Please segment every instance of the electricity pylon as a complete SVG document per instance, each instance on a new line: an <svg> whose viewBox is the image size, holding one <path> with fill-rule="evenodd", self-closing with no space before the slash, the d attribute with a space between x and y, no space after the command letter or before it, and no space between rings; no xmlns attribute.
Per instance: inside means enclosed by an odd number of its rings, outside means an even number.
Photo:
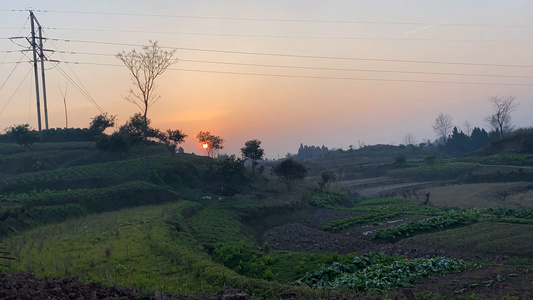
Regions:
<svg viewBox="0 0 533 300"><path fill-rule="evenodd" d="M43 101L45 121L45 129L49 129L48 120L47 101L46 94L45 73L44 62L45 58L44 53L42 39L42 28L40 24L35 16L30 9L31 29L31 39L30 43L32 47L33 57L34 74L35 78L36 96L37 108L38 130L40 131L42 130L41 119L40 96L38 79L38 75L37 56L38 56L41 63L41 77L42 85ZM35 33L35 24L39 25L38 26L38 34L39 44L37 45ZM36 52L39 48L39 53Z"/></svg>

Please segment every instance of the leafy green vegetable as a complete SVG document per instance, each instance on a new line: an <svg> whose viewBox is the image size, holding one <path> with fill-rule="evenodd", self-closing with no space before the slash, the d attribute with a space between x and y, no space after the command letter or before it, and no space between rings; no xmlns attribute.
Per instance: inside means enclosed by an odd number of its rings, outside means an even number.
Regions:
<svg viewBox="0 0 533 300"><path fill-rule="evenodd" d="M354 257L353 263L342 264L337 261L328 266L323 266L317 271L308 274L296 282L298 284L304 284L310 287L336 289L347 287L358 291L375 290L383 291L393 289L397 287L407 287L418 281L419 279L436 273L441 274L463 270L466 264L461 260L441 257L429 258L419 258L411 260L406 260L402 257L394 257L380 253L370 253Z"/></svg>

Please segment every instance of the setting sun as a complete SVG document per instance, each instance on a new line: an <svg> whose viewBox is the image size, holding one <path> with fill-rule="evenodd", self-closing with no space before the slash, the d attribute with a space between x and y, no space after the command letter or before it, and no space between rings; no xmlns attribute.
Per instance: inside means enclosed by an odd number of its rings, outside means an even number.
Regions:
<svg viewBox="0 0 533 300"><path fill-rule="evenodd" d="M209 147L208 143L205 143L201 146L205 149L207 149Z"/></svg>

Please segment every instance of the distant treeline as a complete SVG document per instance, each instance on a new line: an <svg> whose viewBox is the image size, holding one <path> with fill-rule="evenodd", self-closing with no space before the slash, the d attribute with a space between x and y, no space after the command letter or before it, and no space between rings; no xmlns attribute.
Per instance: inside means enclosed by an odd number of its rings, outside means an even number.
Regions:
<svg viewBox="0 0 533 300"><path fill-rule="evenodd" d="M307 160L317 158L329 153L330 151L328 148L323 145L321 147L317 146L311 146L300 144L297 154L293 155L293 158L297 160Z"/></svg>
<svg viewBox="0 0 533 300"><path fill-rule="evenodd" d="M455 126L452 132L446 140L437 140L433 143L423 143L418 146L421 147L437 147L441 153L451 156L459 156L476 151L486 149L493 144L501 143L498 132L487 132L484 128L474 127L469 136ZM288 154L287 157L291 157L297 160L303 161L316 159L329 154L336 149L330 149L324 145L320 146L312 146L301 144L296 154ZM342 148L337 150L343 152ZM514 134L509 134L508 137L510 137ZM349 151L353 150L351 146ZM361 149L366 147L364 145ZM410 146L417 147L412 145Z"/></svg>
<svg viewBox="0 0 533 300"><path fill-rule="evenodd" d="M478 150L483 149L490 145L491 139L488 132L481 128L475 127L472 132L469 136L461 131L454 127L452 133L448 138L444 146L445 151L450 155L457 156L472 152Z"/></svg>
<svg viewBox="0 0 533 300"><path fill-rule="evenodd" d="M85 142L94 141L95 134L87 128L53 128L49 129L45 129L39 132L32 130L38 136L38 141L46 143L51 142ZM13 137L8 134L0 134L0 142L7 143L11 142L14 143L19 142Z"/></svg>

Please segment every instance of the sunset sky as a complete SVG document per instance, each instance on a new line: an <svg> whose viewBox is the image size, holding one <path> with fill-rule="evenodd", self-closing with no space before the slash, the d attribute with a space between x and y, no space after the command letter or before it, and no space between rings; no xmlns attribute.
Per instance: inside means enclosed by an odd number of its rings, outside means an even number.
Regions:
<svg viewBox="0 0 533 300"><path fill-rule="evenodd" d="M414 135L420 142L437 137L430 126L440 112L451 115L456 126L463 127L466 120L473 126L488 128L485 118L491 113L490 96L515 96L520 105L513 115L515 127L533 127L533 1L443 0L251 1L162 1L45 1L1 0L0 21L0 130L15 124L27 123L37 129L35 94L29 44L23 37L30 37L29 9L33 10L44 31L46 55L50 61L45 64L50 128L65 127L65 108L60 89L65 93L69 127L87 127L92 117L104 111L117 116L120 126L139 109L123 99L131 85L128 71L115 56L121 50L129 51L156 39L163 48L175 49L178 62L159 78L157 91L162 97L147 113L154 127L161 129L182 129L188 136L183 147L188 152L203 153L195 137L199 131L209 131L225 139L225 148L221 153L237 154L247 140L260 139L268 158L283 158L287 152L296 153L300 143L346 149L351 145L401 144L406 134Z"/></svg>

